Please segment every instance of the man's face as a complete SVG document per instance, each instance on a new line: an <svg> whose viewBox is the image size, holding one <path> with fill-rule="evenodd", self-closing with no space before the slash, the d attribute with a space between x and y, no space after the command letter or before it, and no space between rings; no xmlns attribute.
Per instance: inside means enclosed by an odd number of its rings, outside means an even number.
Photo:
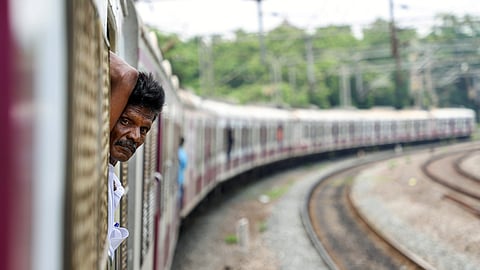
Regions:
<svg viewBox="0 0 480 270"><path fill-rule="evenodd" d="M155 113L149 109L136 106L127 106L110 133L110 160L115 162L119 161L123 162L128 160L135 153L136 149L144 143L147 133L150 129L155 117Z"/></svg>

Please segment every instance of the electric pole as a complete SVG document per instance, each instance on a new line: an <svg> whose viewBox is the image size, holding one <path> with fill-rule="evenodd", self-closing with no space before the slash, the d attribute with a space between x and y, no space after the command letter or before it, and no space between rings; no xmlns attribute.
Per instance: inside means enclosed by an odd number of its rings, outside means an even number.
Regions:
<svg viewBox="0 0 480 270"><path fill-rule="evenodd" d="M391 45L392 55L395 61L395 107L400 110L403 106L403 97L402 93L403 89L403 81L401 67L401 62L398 45L398 41L396 28L394 16L394 7L393 0L389 0L390 8L390 23L391 41Z"/></svg>
<svg viewBox="0 0 480 270"><path fill-rule="evenodd" d="M313 45L312 36L311 34L307 34L305 38L306 40L305 44L306 48L307 70L307 79L309 88L309 92L308 97L310 101L310 103L312 99L315 94L316 90L316 83L314 66Z"/></svg>
<svg viewBox="0 0 480 270"><path fill-rule="evenodd" d="M266 55L265 48L263 33L263 15L261 3L261 2L265 0L253 0L257 2L258 10L258 17L259 29L258 36L259 34L260 53L261 63L264 64L265 64L265 57L266 59L265 53Z"/></svg>

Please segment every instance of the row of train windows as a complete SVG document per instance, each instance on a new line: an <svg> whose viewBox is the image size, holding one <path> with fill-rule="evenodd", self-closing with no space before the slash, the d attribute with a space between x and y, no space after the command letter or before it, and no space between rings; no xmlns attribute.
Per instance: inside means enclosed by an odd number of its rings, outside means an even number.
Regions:
<svg viewBox="0 0 480 270"><path fill-rule="evenodd" d="M359 123L351 123L315 124L305 125L303 129L303 138L311 138L324 137L329 135L325 130L331 131L331 136L338 136L342 134L348 134L352 136L360 134L369 134L373 132L378 135L382 132L382 134L392 134L398 132L403 132L412 131L416 133L423 132L434 129L462 129L467 128L469 123L468 119L461 119L453 120L441 120L434 122L426 120L405 121L399 122L381 122Z"/></svg>
<svg viewBox="0 0 480 270"><path fill-rule="evenodd" d="M195 130L198 140L196 147L198 153L203 152L206 156L210 156L216 151L220 152L225 151L232 150L238 147L245 148L251 146L255 141L259 141L263 145L272 142L278 142L283 140L283 126L280 125L276 127L268 127L263 126L259 128L249 128L245 127L237 128L227 127L223 129L223 144L220 144L217 138L218 134L216 129L211 127L205 127L197 126L196 130Z"/></svg>
<svg viewBox="0 0 480 270"><path fill-rule="evenodd" d="M376 136L394 134L399 132L422 133L434 129L445 129L466 128L469 123L467 119L458 119L456 120L441 120L433 122L428 120L420 120L396 122L367 122L361 123L347 122L343 123L339 122L329 123L311 123L303 126L302 132L298 136L305 138L323 138L327 136L337 137L342 135L351 137L366 134L372 134ZM279 143L283 141L286 136L290 137L295 134L293 126L280 124L267 126L263 125L255 128L240 127L236 128L231 127L227 127L220 131L212 127L205 127L197 126L196 133L202 135L197 146L198 153L203 150L204 155L208 157L218 152L232 151L237 148L247 148L257 142L264 146L270 143ZM223 132L223 144L217 140L218 132Z"/></svg>
<svg viewBox="0 0 480 270"><path fill-rule="evenodd" d="M262 126L259 128L250 128L244 127L236 129L229 127L225 128L224 137L224 149L239 147L245 148L250 146L258 141L261 145L265 145L272 142L279 142L283 140L283 127L284 126L280 125L276 127L270 127Z"/></svg>

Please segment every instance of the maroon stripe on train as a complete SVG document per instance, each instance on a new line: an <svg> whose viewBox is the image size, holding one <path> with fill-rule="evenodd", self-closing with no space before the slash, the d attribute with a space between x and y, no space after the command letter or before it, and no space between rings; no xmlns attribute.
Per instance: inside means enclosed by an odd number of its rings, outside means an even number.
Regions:
<svg viewBox="0 0 480 270"><path fill-rule="evenodd" d="M16 232L14 230L15 224L14 220L15 214L19 209L14 208L16 205L14 200L15 195L18 191L18 186L13 176L14 170L13 165L12 138L13 122L11 118L13 85L12 78L13 72L12 49L12 40L9 22L9 8L8 1L0 1L0 36L4 38L0 45L0 59L2 59L2 65L0 65L0 81L2 85L0 92L0 120L2 124L2 132L0 132L0 148L3 152L0 156L0 176L2 188L0 190L0 212L3 220L0 224L0 269L13 269L15 258L18 258L20 254L15 254L14 240Z"/></svg>

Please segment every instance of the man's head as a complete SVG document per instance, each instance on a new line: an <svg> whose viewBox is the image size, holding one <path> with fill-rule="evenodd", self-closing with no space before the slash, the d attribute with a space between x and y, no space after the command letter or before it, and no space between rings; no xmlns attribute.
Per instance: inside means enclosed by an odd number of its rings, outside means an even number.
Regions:
<svg viewBox="0 0 480 270"><path fill-rule="evenodd" d="M180 148L181 147L184 145L184 141L185 141L184 137L180 137L179 144Z"/></svg>
<svg viewBox="0 0 480 270"><path fill-rule="evenodd" d="M163 106L165 97L163 88L153 77L151 74L140 72L135 86L129 98L127 105L116 123L110 133L110 162L114 164L118 161L125 162L133 155L137 148L143 144L147 134L150 129L153 122L161 111Z"/></svg>

